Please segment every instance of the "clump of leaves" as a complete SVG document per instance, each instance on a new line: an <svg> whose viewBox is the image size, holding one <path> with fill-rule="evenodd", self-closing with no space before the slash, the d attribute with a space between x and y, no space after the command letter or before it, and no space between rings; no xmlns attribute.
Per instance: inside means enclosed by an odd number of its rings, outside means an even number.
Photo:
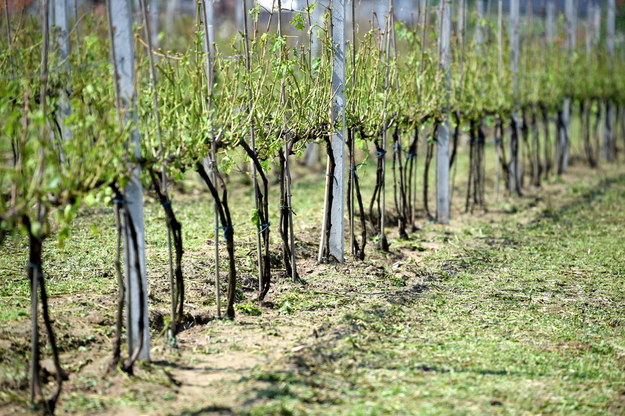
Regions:
<svg viewBox="0 0 625 416"><path fill-rule="evenodd" d="M235 309L241 313L248 316L258 316L262 315L262 311L256 304L249 302L245 302L239 304L235 306Z"/></svg>

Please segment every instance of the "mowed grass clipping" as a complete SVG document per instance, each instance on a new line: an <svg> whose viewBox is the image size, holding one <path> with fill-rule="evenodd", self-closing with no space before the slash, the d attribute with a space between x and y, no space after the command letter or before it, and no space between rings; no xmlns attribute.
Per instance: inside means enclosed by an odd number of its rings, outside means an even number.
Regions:
<svg viewBox="0 0 625 416"><path fill-rule="evenodd" d="M531 197L504 199L487 213L460 216L449 228L424 221L408 241L397 239L394 231L390 234L391 254L380 253L370 242L367 260L339 265L317 265L313 260L320 200L311 198L298 209L298 243L306 285L295 285L277 269L267 305L255 301L254 228L249 224L249 194L236 184L237 262L241 297L235 322L205 319L180 334L178 349L172 349L160 326L153 323L153 363L139 366L137 378L103 372L109 360L117 290L113 270L113 219L109 209L86 212L77 219L74 235L61 247L52 238L46 245L45 261L53 315L64 367L71 373L57 410L60 415L102 414L197 415L213 414L304 415L625 415L625 245L622 238L625 221L625 177L620 169L579 180L587 171L549 185ZM30 414L27 401L29 345L29 293L23 265L27 250L24 240L17 235L8 240L0 257L0 414ZM201 318L215 312L210 253L214 228L207 198L188 192L175 201L185 234L185 275L188 291L188 312ZM158 204L146 204L151 318L166 316L169 307L164 224ZM300 198L316 185L300 181ZM280 252L275 241L271 251Z"/></svg>
<svg viewBox="0 0 625 416"><path fill-rule="evenodd" d="M440 415L486 414L519 415L551 414L558 415L625 415L625 245L623 241L625 218L625 176L594 189L571 189L575 199L561 210L544 209L542 216L522 227L510 219L496 225L482 224L428 258L426 264L432 275L413 295L352 310L343 317L347 335L334 340L321 340L315 348L303 354L295 354L282 366L257 374L257 379L267 381L264 393L270 400L249 410L250 414Z"/></svg>

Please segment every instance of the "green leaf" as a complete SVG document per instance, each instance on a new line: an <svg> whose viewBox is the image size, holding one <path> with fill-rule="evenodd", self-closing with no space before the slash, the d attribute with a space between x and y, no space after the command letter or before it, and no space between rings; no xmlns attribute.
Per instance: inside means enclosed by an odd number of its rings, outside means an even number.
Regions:
<svg viewBox="0 0 625 416"><path fill-rule="evenodd" d="M299 13L295 13L290 23L293 26L298 30L304 30L305 26L305 22L303 16Z"/></svg>
<svg viewBox="0 0 625 416"><path fill-rule="evenodd" d="M260 219L259 210L257 209L253 209L252 211L251 220L254 225L258 227L260 226Z"/></svg>

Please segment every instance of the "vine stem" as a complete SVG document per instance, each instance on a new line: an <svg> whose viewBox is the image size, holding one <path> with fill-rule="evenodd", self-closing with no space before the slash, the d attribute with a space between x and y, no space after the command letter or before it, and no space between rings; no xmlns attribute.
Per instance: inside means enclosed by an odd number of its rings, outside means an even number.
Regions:
<svg viewBox="0 0 625 416"><path fill-rule="evenodd" d="M355 226L354 209L355 203L354 199L355 195L356 170L355 155L355 135L352 128L348 134L349 140L349 211L350 246L352 256L357 257L357 244L355 234ZM351 33L352 47L352 88L355 92L356 84L356 78L357 74L356 69L356 58L357 50L356 29L357 27L355 9L355 0L351 0L351 11L352 29ZM355 102L352 107L352 110L355 114L356 105Z"/></svg>
<svg viewBox="0 0 625 416"><path fill-rule="evenodd" d="M145 248L143 208L143 186L140 178L142 157L139 131L133 124L137 122L136 109L136 95L135 54L132 30L132 14L128 0L110 0L106 3L109 20L109 34L111 41L111 53L113 60L113 82L115 86L115 102L120 126L132 125L127 143L127 150L122 157L122 163L127 169L127 182L122 192L125 202L123 220L125 257L126 309L127 342L129 351L132 355L122 369L132 374L132 366L136 359L149 360L149 352L150 335L148 329L147 281L145 271Z"/></svg>
<svg viewBox="0 0 625 416"><path fill-rule="evenodd" d="M263 227L263 221L258 221L257 226L256 240L257 254L258 292L258 299L262 301L265 283L271 278L264 273L269 268L264 266L265 258L263 255L263 248L261 238L268 239L268 217ZM249 77L252 73L251 58L249 40L250 36L249 31L247 7L247 0L243 0L242 4L243 9L245 56L246 67ZM256 154L256 132L255 123L253 115L254 109L254 104L252 88L248 85L248 110L251 114L250 121L250 129L251 149L252 153ZM262 218L261 211L262 207L258 181L258 173L256 164L250 160L251 173L253 185L254 201L256 211ZM263 228L266 228L267 234L263 234L264 232Z"/></svg>
<svg viewBox="0 0 625 416"><path fill-rule="evenodd" d="M382 153L381 157L382 169L382 179L380 193L381 197L380 220L379 228L380 236L380 248L384 251L388 251L388 242L386 237L385 228L386 194L385 190L386 174L386 151L388 138L387 138L389 126L388 123L388 106L390 83L390 49L393 30L393 17L394 7L393 0L389 0L388 7L388 15L386 21L385 35L384 39L385 43L385 65L386 63L385 74L384 88L385 92L384 97L382 124Z"/></svg>
<svg viewBox="0 0 625 416"><path fill-rule="evenodd" d="M167 159L164 154L160 113L159 98L156 86L157 81L156 76L151 20L148 13L146 0L140 0L140 4L143 20L145 40L147 45L149 65L150 80L152 91L153 113L155 120L159 152L159 156L162 160L162 169L160 177L161 186L158 191L166 216L169 275L171 295L171 310L170 335L174 340L179 328L182 323L184 299L183 291L184 283L182 279L182 273L180 265L176 265L176 273L174 268L172 236L176 232L172 229L175 223L179 228L180 225L172 215L170 198L168 192L167 163ZM182 256L182 249L180 240L180 244L176 244L177 259ZM158 187L156 176L151 175L153 179L153 183L157 189ZM176 240L181 239L181 234L176 236ZM169 209L164 204L169 203Z"/></svg>
<svg viewBox="0 0 625 416"><path fill-rule="evenodd" d="M202 20L204 27L204 38L205 68L207 95L206 105L210 116L210 128L209 133L211 140L211 150L209 160L209 168L213 177L213 181L217 181L217 165L216 140L213 128L213 85L214 81L213 70L213 60L211 42L209 27L209 14L207 8L207 2L212 0L205 0L201 2ZM219 233L215 232L214 256L215 266L215 271L214 275L215 283L216 309L216 316L221 319L221 307L219 249ZM219 226L218 200L214 200L214 226L216 230Z"/></svg>
<svg viewBox="0 0 625 416"><path fill-rule="evenodd" d="M122 271L121 261L122 241L122 234L121 211L120 203L115 203L114 208L116 231L116 248L115 261L114 265L119 289L117 304L116 319L115 336L113 342L113 352L112 359L108 367L107 371L111 371L117 367L119 363L121 355L121 346L125 292L125 286ZM121 201L123 197L116 187L112 187L117 200Z"/></svg>
<svg viewBox="0 0 625 416"><path fill-rule="evenodd" d="M222 190L222 196L220 197L216 187L216 182L209 176L201 162L197 162L195 168L207 186L215 202L217 202L217 209L221 223L219 229L223 229L228 253L229 263L229 272L227 296L226 314L229 319L234 319L235 315L234 307L236 286L236 267L234 253L234 235L231 216L228 204L227 195L227 190L224 182L220 175L216 175L217 180L220 182ZM215 233L218 234L218 229Z"/></svg>

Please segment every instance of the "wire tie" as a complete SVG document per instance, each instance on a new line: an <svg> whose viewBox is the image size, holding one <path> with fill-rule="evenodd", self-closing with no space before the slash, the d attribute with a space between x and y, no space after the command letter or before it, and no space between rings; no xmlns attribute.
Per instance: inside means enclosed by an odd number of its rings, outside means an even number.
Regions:
<svg viewBox="0 0 625 416"><path fill-rule="evenodd" d="M229 229L233 229L233 226L222 226L220 227L216 227L216 230L223 230L223 233L224 239L227 239L227 232Z"/></svg>
<svg viewBox="0 0 625 416"><path fill-rule="evenodd" d="M271 224L270 222L266 224L261 224L259 225L263 228L257 233L260 234L261 234L267 230L268 230Z"/></svg>
<svg viewBox="0 0 625 416"><path fill-rule="evenodd" d="M280 209L286 210L290 211L293 215L297 215L290 206L280 206Z"/></svg>
<svg viewBox="0 0 625 416"><path fill-rule="evenodd" d="M326 172L323 173L326 175L326 176L334 178L338 186L338 181L335 176L334 174L330 174Z"/></svg>

